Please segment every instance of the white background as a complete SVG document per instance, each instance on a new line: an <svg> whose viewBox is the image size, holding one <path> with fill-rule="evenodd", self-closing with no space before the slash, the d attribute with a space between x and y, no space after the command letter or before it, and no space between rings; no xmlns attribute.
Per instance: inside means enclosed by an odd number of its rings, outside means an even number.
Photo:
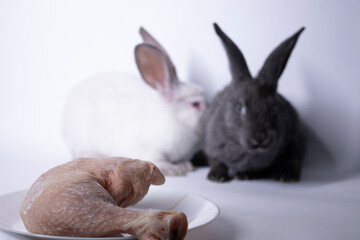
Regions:
<svg viewBox="0 0 360 240"><path fill-rule="evenodd" d="M110 71L129 72L138 75L133 56L134 46L141 41L138 30L142 25L161 42L168 51L177 68L179 77L185 81L193 81L202 84L210 98L230 81L227 60L222 46L213 29L212 22L216 22L239 46L246 58L251 72L255 75L270 52L282 41L303 26L307 28L301 35L279 83L279 91L295 105L301 117L313 133L309 152L305 163L304 180L337 181L350 178L360 171L360 63L359 59L360 51L360 1L270 1L266 0L244 1L216 0L190 1L95 1L91 0L83 1L10 1L0 0L0 194L29 187L41 173L56 165L72 159L61 134L61 124L62 110L67 96L73 87L83 79L99 72ZM213 194L209 187L209 197Z"/></svg>

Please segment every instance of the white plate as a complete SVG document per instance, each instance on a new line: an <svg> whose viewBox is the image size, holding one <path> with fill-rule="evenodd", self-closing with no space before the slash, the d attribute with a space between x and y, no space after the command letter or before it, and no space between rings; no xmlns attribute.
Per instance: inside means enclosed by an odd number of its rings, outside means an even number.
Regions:
<svg viewBox="0 0 360 240"><path fill-rule="evenodd" d="M201 226L208 223L218 216L219 210L215 204L208 200L193 194L180 192L159 187L150 188L148 193L143 200L133 207L135 209L153 209L171 211L180 211L186 214L188 221L188 230ZM132 236L118 237L88 238L64 237L33 234L28 232L25 228L20 217L19 210L27 190L23 190L0 196L0 229L9 232L27 237L42 239L58 239L99 240L110 240L136 239Z"/></svg>

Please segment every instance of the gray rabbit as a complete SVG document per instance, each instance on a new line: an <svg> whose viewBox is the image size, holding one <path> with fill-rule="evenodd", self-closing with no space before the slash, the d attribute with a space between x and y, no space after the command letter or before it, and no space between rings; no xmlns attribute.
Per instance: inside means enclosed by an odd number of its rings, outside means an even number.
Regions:
<svg viewBox="0 0 360 240"><path fill-rule="evenodd" d="M223 182L234 178L241 179L271 178L280 181L289 182L300 180L302 159L305 151L305 138L300 128L300 123L296 111L288 101L277 92L277 82L284 69L298 38L304 29L302 28L292 36L280 44L267 58L257 77L253 78L250 73L245 60L240 50L232 41L215 23L215 30L222 42L229 60L232 82L216 95L203 117L204 137L204 151L210 165L209 180Z"/></svg>

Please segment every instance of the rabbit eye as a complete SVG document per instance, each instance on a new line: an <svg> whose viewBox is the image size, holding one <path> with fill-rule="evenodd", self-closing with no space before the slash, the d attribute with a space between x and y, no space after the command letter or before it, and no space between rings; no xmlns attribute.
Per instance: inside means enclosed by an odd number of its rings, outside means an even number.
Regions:
<svg viewBox="0 0 360 240"><path fill-rule="evenodd" d="M237 108L237 112L242 115L245 115L246 114L246 110L245 106L241 105L238 105Z"/></svg>
<svg viewBox="0 0 360 240"><path fill-rule="evenodd" d="M200 110L201 106L201 103L198 101L193 101L195 102L191 102L191 106L198 110Z"/></svg>

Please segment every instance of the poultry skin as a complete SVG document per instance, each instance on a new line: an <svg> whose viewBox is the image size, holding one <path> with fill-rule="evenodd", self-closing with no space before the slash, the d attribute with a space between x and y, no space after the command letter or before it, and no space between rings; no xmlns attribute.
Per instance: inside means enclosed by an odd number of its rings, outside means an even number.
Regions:
<svg viewBox="0 0 360 240"><path fill-rule="evenodd" d="M125 158L115 157L117 158L79 158L51 169L40 176L28 191L21 207L20 214L26 228L30 232L38 234L61 236L84 237L95 237L110 236L115 234L126 233L133 235L142 240L168 239L173 240L183 239L187 231L187 218L183 212L169 212L153 210L147 210L143 211L126 209L126 207L136 204L146 195L151 184L160 185L165 182L164 176L153 163L149 162Z"/></svg>

